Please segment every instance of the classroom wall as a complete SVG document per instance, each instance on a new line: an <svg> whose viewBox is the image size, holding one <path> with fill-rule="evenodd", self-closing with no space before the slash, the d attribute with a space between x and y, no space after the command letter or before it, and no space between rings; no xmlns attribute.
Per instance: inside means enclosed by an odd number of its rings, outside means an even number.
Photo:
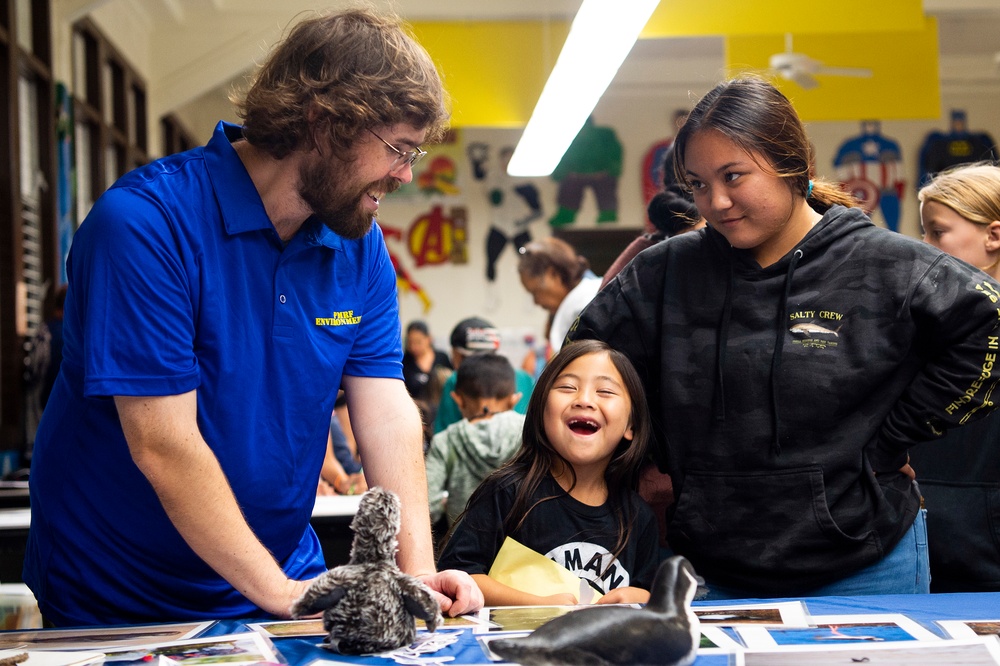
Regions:
<svg viewBox="0 0 1000 666"><path fill-rule="evenodd" d="M416 267L411 256L402 254L415 279L427 289L434 304L426 314L417 299L404 293L401 297L401 315L404 323L416 317L425 318L437 334L446 334L455 321L471 313L479 313L502 326L532 330L540 337L546 321L545 313L535 307L519 283L514 252L505 252L498 265L498 282L486 282L484 242L493 215L481 192L466 182L463 197L469 211L469 264ZM641 160L651 144L673 134L669 119L676 108L689 108L708 89L707 85L688 96L683 92L656 98L645 94L606 96L593 113L598 124L613 126L625 148L625 167L619 183L620 212L618 225L604 225L631 228L640 233L645 211L641 194ZM996 139L1000 136L1000 111L995 103L995 91L975 91L948 95L943 100L943 117L935 121L886 121L881 124L881 134L896 141L902 150L906 185L901 207L900 232L919 238L919 211L915 187L920 149L929 131L947 131L950 109L965 109L971 131L986 131ZM833 160L843 140L860 134L860 122L819 122L806 125L816 151L816 168L819 176L835 179ZM394 202L390 195L379 217L385 224L408 225L428 202L410 200ZM464 142L481 141L494 145L516 142L518 131L470 129L461 132ZM547 218L555 210L556 188L549 179L532 179L538 184ZM589 193L573 228L596 228L596 207ZM550 232L545 220L531 224L532 235L541 236ZM877 210L872 216L876 223L886 226Z"/></svg>
<svg viewBox="0 0 1000 666"><path fill-rule="evenodd" d="M382 201L379 219L389 236L386 245L430 300L429 307L415 292L400 291L400 310L403 325L414 319L426 319L441 349L448 349L447 337L454 323L470 315L486 316L505 331L504 348L515 362L524 354L526 336L542 341L547 316L524 291L517 276L515 251L508 245L496 265L497 281L486 280L485 242L491 225L512 233L514 218L527 213L509 189L525 180L515 181L504 176L496 158L500 148L517 144L519 129L466 128L457 130L454 143L435 148L418 167L417 176L439 155L450 157L455 167L452 194L427 194L412 184ZM612 85L593 113L597 125L613 126L624 148L624 171L619 182L619 221L601 228L641 231L646 210L641 195L641 160L651 144L674 133L670 120L675 109L689 109L723 72L721 52L717 58L700 52L687 63L671 63L673 72L662 76L650 86L634 80ZM907 185L902 204L900 231L915 237L919 235L919 216L914 187L919 149L929 131L946 131L950 109L965 109L970 129L1000 137L1000 110L995 102L999 91L995 85L943 85L942 90L942 117L932 121L883 121L881 134L896 141L902 149ZM467 225L467 250L464 263L435 263L433 255L423 264L410 248L411 233L427 227L414 222L437 207L447 214L452 208L464 208ZM154 68L147 61L144 33L123 16L98 10L92 17L143 74ZM807 129L816 149L817 171L823 177L834 178L832 161L841 142L861 131L858 122L810 122ZM224 96L216 92L174 110L190 131L204 142L218 119L237 120ZM555 212L556 186L549 178L528 179L540 192L544 216L527 226L535 238L551 233L547 219ZM474 142L490 146L491 176L482 182L473 178L465 149ZM68 29L57 30L57 77L68 82ZM596 229L596 207L589 192L572 229ZM490 205L489 190L496 188L506 192L508 206ZM158 118L150 118L149 126L154 129L153 151L160 145ZM157 96L157 80L147 80L149 97Z"/></svg>

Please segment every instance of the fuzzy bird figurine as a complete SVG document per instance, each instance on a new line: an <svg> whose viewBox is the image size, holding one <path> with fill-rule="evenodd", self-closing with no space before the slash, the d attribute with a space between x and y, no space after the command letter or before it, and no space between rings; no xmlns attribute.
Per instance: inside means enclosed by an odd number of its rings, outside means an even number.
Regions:
<svg viewBox="0 0 1000 666"><path fill-rule="evenodd" d="M424 620L429 631L434 631L442 620L438 603L431 591L417 579L402 572L395 563L398 532L400 528L400 505L397 494L375 486L364 494L351 525L354 534L349 563L329 570L315 580L291 609L294 618L323 612L324 628L328 633L323 646L345 654L356 655L389 651L411 644L416 638L416 617Z"/></svg>
<svg viewBox="0 0 1000 666"><path fill-rule="evenodd" d="M650 666L687 666L695 660L700 642L700 623L690 606L700 583L690 563L684 557L674 556L661 564L654 579L648 604L642 609L622 606L595 606L568 613L545 623L527 637L495 640L490 643L490 649L506 660L525 666L603 666L607 665Z"/></svg>

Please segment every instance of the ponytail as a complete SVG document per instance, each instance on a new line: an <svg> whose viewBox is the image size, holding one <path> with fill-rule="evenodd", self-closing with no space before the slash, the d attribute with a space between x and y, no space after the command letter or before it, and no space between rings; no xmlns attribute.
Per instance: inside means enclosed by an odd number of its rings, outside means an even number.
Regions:
<svg viewBox="0 0 1000 666"><path fill-rule="evenodd" d="M862 207L862 203L849 192L841 188L839 184L827 180L814 178L811 182L812 186L811 192L806 200L813 209L822 214L829 210L833 205L841 205L847 207Z"/></svg>

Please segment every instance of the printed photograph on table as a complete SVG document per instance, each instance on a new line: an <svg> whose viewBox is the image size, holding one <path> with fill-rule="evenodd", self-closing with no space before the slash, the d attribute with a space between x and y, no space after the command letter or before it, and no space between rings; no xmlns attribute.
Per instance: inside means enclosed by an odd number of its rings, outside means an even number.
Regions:
<svg viewBox="0 0 1000 666"><path fill-rule="evenodd" d="M195 638L216 623L213 621L200 622L142 625L108 628L54 629L8 632L0 634L0 643L7 645L17 645L27 650L60 650L90 648L102 648L154 644Z"/></svg>
<svg viewBox="0 0 1000 666"><path fill-rule="evenodd" d="M956 639L963 639L995 635L1000 636L1000 620L995 619L993 620L940 620L935 622L950 636Z"/></svg>
<svg viewBox="0 0 1000 666"><path fill-rule="evenodd" d="M788 645L852 644L909 641L940 641L940 637L904 615L900 614L863 615L812 616L811 620L815 627L777 627L745 626L737 627L736 631L748 648L765 648Z"/></svg>
<svg viewBox="0 0 1000 666"><path fill-rule="evenodd" d="M294 620L284 620L255 623L247 623L247 628L262 634L269 638L324 637L327 633L323 626L322 618Z"/></svg>
<svg viewBox="0 0 1000 666"><path fill-rule="evenodd" d="M528 636L531 632L523 631L512 631L510 632L504 632L478 635L477 640L485 655L492 661L503 661L501 657L497 655L490 649L489 645L492 641L505 638L519 638Z"/></svg>
<svg viewBox="0 0 1000 666"><path fill-rule="evenodd" d="M737 649L743 649L744 645L728 634L722 627L702 625L700 628L701 634L701 638L698 650L699 654L704 654L727 653Z"/></svg>
<svg viewBox="0 0 1000 666"><path fill-rule="evenodd" d="M570 606L557 606L521 606L499 607L485 607L479 613L479 618L489 621L489 632L504 631L533 631L543 624L555 618L580 609L590 607L586 605ZM621 604L637 608L638 604Z"/></svg>
<svg viewBox="0 0 1000 666"><path fill-rule="evenodd" d="M869 643L865 645L809 645L776 647L768 650L764 649L750 650L736 652L736 666L800 666L805 663L811 666L851 666L855 664L866 664L870 666L912 666L920 664L960 664L964 666L1000 666L1000 644L997 640L980 638L976 640L948 641L919 641L904 643Z"/></svg>
<svg viewBox="0 0 1000 666"><path fill-rule="evenodd" d="M572 611L576 607L570 606L514 606L510 607L487 607L482 610L480 617L484 617L495 627L490 631L532 631L551 620Z"/></svg>
<svg viewBox="0 0 1000 666"><path fill-rule="evenodd" d="M552 619L590 606L524 606L522 607L486 607L481 612L491 620L491 626L488 630L488 634L483 634L481 629L473 628L473 633L480 634L477 638L486 653L488 643L499 638L524 636ZM699 652L704 654L727 653L744 647L739 641L726 633L722 627L702 624ZM624 606L639 607L635 604L620 604ZM499 660L494 655L490 659Z"/></svg>
<svg viewBox="0 0 1000 666"><path fill-rule="evenodd" d="M104 657L104 652L88 651L50 651L36 650L26 651L20 647L16 649L0 649L0 664L17 664L21 666L84 666L101 663Z"/></svg>
<svg viewBox="0 0 1000 666"><path fill-rule="evenodd" d="M267 621L267 622L249 623L245 626L269 638L324 637L327 633L320 618L315 619ZM492 625L488 622L473 614L454 617L445 616L439 628L456 628L469 627L487 629ZM422 620L416 619L417 631L426 630L426 623Z"/></svg>
<svg viewBox="0 0 1000 666"><path fill-rule="evenodd" d="M806 609L803 603L799 601L779 602L767 604L692 606L693 610L702 624L712 624L722 626L730 626L743 624L806 627L811 626Z"/></svg>
<svg viewBox="0 0 1000 666"><path fill-rule="evenodd" d="M149 666L150 662L157 662L188 666L204 666L218 664L233 666L263 662L278 662L278 656L270 642L259 633L250 631L242 633L205 638L105 650L105 665L124 666Z"/></svg>
<svg viewBox="0 0 1000 666"><path fill-rule="evenodd" d="M491 630L498 626L487 620L482 619L475 614L468 614L455 617L444 616L439 628L451 629L467 627L471 627L475 633L476 630ZM417 619L416 624L418 631L426 631L426 624L423 620Z"/></svg>

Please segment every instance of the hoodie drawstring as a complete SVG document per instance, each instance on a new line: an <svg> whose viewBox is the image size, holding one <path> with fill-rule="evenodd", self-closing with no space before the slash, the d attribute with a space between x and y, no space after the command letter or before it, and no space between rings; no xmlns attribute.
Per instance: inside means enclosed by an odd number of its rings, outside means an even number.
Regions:
<svg viewBox="0 0 1000 666"><path fill-rule="evenodd" d="M725 421L724 373L726 358L726 352L728 344L728 336L732 310L732 296L735 279L733 261L729 261L729 277L722 316L717 334L717 351L716 366L717 378L714 405L714 417L716 421Z"/></svg>
<svg viewBox="0 0 1000 666"><path fill-rule="evenodd" d="M802 249L796 249L791 258L785 280L784 291L778 312L776 338L772 358L770 384L772 415L774 430L774 437L772 451L777 457L781 455L779 410L778 384L782 355L787 329L787 305L791 291L792 279L799 260L803 257Z"/></svg>

